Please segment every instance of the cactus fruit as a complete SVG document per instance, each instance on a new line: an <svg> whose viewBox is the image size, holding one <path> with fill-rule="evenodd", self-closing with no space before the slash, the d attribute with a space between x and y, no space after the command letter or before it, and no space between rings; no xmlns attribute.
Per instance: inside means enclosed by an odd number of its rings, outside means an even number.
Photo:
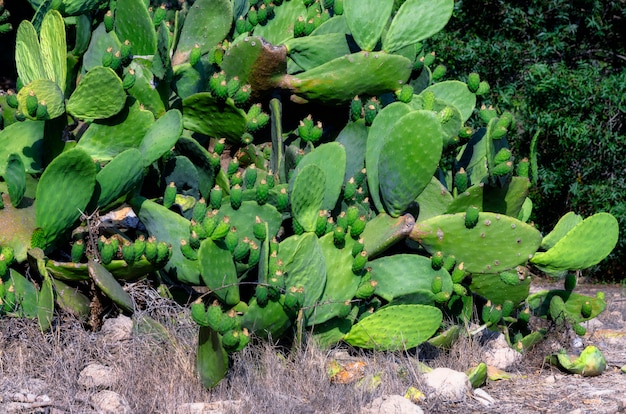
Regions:
<svg viewBox="0 0 626 414"><path fill-rule="evenodd" d="M476 93L478 91L480 84L480 75L477 73L473 72L468 75L468 79L467 84L468 88L472 93Z"/></svg>
<svg viewBox="0 0 626 414"><path fill-rule="evenodd" d="M464 216L465 220L465 227L469 229L470 229L474 228L477 224L479 220L480 215L479 210L478 208L474 206L470 206L466 211Z"/></svg>

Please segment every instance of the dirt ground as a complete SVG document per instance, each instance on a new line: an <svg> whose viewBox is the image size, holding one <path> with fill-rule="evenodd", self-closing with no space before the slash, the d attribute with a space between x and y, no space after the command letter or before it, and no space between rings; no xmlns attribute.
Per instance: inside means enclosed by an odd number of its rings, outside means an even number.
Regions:
<svg viewBox="0 0 626 414"><path fill-rule="evenodd" d="M60 318L51 332L40 334L35 322L6 318L0 319L0 413L99 413L93 398L103 387L87 388L77 382L81 372L90 362L98 362L112 369L119 378L104 388L122 396L127 405L113 412L140 413L178 413L183 403L237 400L240 404L223 412L286 413L359 413L376 397L388 394L403 394L410 385L427 392L415 368L417 360L423 357L421 351L402 354L352 352L350 356L364 362L364 381L347 384L331 383L325 369L343 350L323 351L309 346L287 352L268 344L251 347L234 356L229 376L215 390L207 391L197 381L194 371L194 355L196 328L186 311L171 303L161 300L140 285L129 289L136 300L149 304L141 313L135 315L135 321L147 315L162 323L169 333L135 329L132 338L114 343L104 341L101 332L89 332L71 318ZM459 402L443 401L431 398L420 402L420 406L426 413L626 413L626 374L619 371L626 363L626 292L622 285L581 285L576 292L593 295L599 290L606 292L607 309L589 328L582 345L595 345L605 354L608 369L599 377L582 377L564 373L543 362L543 355L564 348L573 351L571 335L556 332L533 350L513 369L509 369L510 379L491 381L481 388L497 401L486 407L470 396ZM461 341L449 352L427 361L433 367L444 366L463 371L479 361L479 345ZM560 288L560 284L551 286L542 279L533 289Z"/></svg>

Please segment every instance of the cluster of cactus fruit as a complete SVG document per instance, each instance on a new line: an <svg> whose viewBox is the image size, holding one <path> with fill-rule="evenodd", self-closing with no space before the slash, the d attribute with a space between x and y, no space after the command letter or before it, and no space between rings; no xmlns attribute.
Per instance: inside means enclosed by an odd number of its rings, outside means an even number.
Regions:
<svg viewBox="0 0 626 414"><path fill-rule="evenodd" d="M4 209L0 211L0 244L11 247L0 255L3 312L40 319L42 330L49 326L55 305L83 317L93 311L93 285L123 311L133 312L135 305L122 283L146 276L164 291L179 284L207 289L190 297L192 318L200 325L197 361L198 372L207 388L216 385L228 371L228 354L242 349L253 338L291 339L309 335L322 347L342 341L358 347L388 350L409 349L427 341L436 346L450 346L477 309L485 326L503 332L513 348L523 351L541 339L544 332L529 329L530 316L545 317L583 333L580 323L598 315L606 307L602 297L590 298L575 294L570 272L594 265L610 253L617 240L617 222L604 212L585 219L571 212L545 237L528 222L533 205L528 197L535 158L516 160L505 139L514 122L512 115L476 105L478 96L489 92L489 85L474 72L464 82L444 79L445 69L420 43L444 27L453 10L453 0L314 0L206 0L148 7L143 0L30 2L36 10L32 22L22 22L17 31L18 90L1 97L4 127L0 134L0 170ZM566 279L566 289L529 294L528 263ZM142 227L109 229L95 222L98 216L126 204L132 207ZM65 24L74 25L75 44L68 49ZM466 124L473 115L486 126L474 130ZM33 266L32 281L19 272Z"/></svg>

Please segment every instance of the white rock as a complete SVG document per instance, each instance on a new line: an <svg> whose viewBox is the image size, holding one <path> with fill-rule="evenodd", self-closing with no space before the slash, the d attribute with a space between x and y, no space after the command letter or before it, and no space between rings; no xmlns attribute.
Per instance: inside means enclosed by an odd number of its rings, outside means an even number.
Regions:
<svg viewBox="0 0 626 414"><path fill-rule="evenodd" d="M97 363L92 363L85 367L79 374L78 383L87 388L104 388L112 386L117 380L118 376L114 369Z"/></svg>
<svg viewBox="0 0 626 414"><path fill-rule="evenodd" d="M110 343L132 339L133 327L133 322L131 318L120 314L118 317L105 320L101 330L101 335L103 336L103 340Z"/></svg>
<svg viewBox="0 0 626 414"><path fill-rule="evenodd" d="M235 412L243 412L242 400L225 400L223 401L219 401L207 403L188 403L179 405L175 410L175 414L221 414Z"/></svg>
<svg viewBox="0 0 626 414"><path fill-rule="evenodd" d="M501 333L494 338L490 340L483 351L481 356L483 361L488 365L493 366L502 370L506 370L520 361L522 357L522 354L511 348L506 341L505 336Z"/></svg>
<svg viewBox="0 0 626 414"><path fill-rule="evenodd" d="M487 393L487 392L480 388L478 388L473 390L473 397L484 406L489 406L495 404L496 400Z"/></svg>
<svg viewBox="0 0 626 414"><path fill-rule="evenodd" d="M430 372L423 375L428 386L434 390L434 395L450 401L459 401L464 399L466 395L471 389L471 385L468 377L465 373L456 371L448 368L437 368Z"/></svg>
<svg viewBox="0 0 626 414"><path fill-rule="evenodd" d="M124 414L131 413L129 405L121 395L109 390L103 390L91 396L91 401L96 408L105 414Z"/></svg>
<svg viewBox="0 0 626 414"><path fill-rule="evenodd" d="M375 399L370 405L365 408L362 414L424 414L423 410L406 398L400 395L386 395Z"/></svg>

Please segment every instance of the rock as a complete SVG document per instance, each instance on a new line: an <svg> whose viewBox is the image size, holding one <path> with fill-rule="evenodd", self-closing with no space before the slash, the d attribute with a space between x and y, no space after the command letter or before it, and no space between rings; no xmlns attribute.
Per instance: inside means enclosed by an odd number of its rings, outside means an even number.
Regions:
<svg viewBox="0 0 626 414"><path fill-rule="evenodd" d="M421 408L402 396L398 395L386 395L381 397L377 398L362 411L363 414L423 414L424 412Z"/></svg>
<svg viewBox="0 0 626 414"><path fill-rule="evenodd" d="M218 401L207 403L188 403L179 405L175 410L175 414L222 414L234 412L243 412L243 404L241 400L226 400L222 401Z"/></svg>
<svg viewBox="0 0 626 414"><path fill-rule="evenodd" d="M435 396L443 398L449 401L459 401L464 399L467 394L471 389L471 385L468 377L465 373L456 371L448 368L437 368L430 372L423 375L428 386L434 390Z"/></svg>
<svg viewBox="0 0 626 414"><path fill-rule="evenodd" d="M91 401L97 410L98 410L104 414L122 414L131 413L131 410L128 404L122 396L110 390L103 390L91 396Z"/></svg>
<svg viewBox="0 0 626 414"><path fill-rule="evenodd" d="M85 367L79 374L78 383L86 388L106 388L112 386L117 380L117 374L113 368L96 363L92 363Z"/></svg>
<svg viewBox="0 0 626 414"><path fill-rule="evenodd" d="M511 348L506 341L505 336L501 333L487 342L486 346L481 355L482 361L491 366L504 370L506 370L520 361L522 357L522 354Z"/></svg>
<svg viewBox="0 0 626 414"><path fill-rule="evenodd" d="M492 397L485 391L482 389L478 388L473 390L473 397L484 406L490 406L494 404L495 404L496 400Z"/></svg>
<svg viewBox="0 0 626 414"><path fill-rule="evenodd" d="M103 341L110 343L128 340L132 338L133 330L133 322L131 318L120 314L118 317L105 320L100 333L101 333Z"/></svg>

